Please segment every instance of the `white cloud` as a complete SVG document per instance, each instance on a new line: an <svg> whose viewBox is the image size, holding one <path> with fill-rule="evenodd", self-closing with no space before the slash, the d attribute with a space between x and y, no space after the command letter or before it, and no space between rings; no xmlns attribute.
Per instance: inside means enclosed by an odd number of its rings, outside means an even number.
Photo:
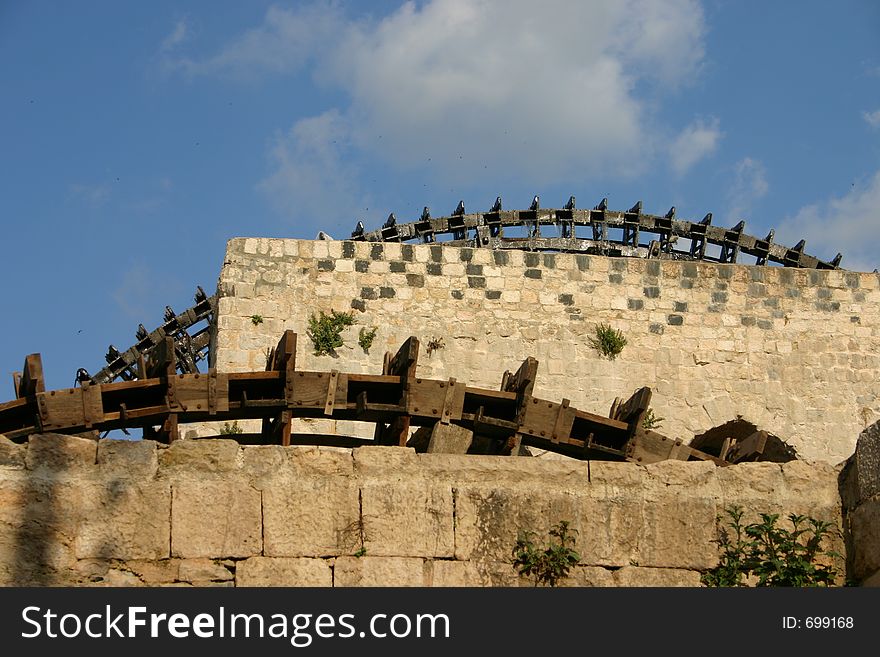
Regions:
<svg viewBox="0 0 880 657"><path fill-rule="evenodd" d="M195 59L181 56L169 57L164 61L169 68L177 69L190 76L216 75L248 80L266 73L282 74L295 72L301 69L309 59L320 56L325 45L335 46L334 32L343 25L343 19L335 5L325 3L299 7L289 10L273 6L268 9L262 24L243 33L214 55L204 59ZM162 44L170 43L175 46L182 41L186 33L186 24L179 21L174 31Z"/></svg>
<svg viewBox="0 0 880 657"><path fill-rule="evenodd" d="M703 59L704 17L698 0L603 0L587 3L547 0L538 7L531 1L483 2L471 0L433 0L423 3L408 2L381 20L348 21L334 4L320 4L289 10L273 7L259 26L247 31L216 54L203 59L178 60L177 67L191 74L235 75L249 79L265 73L291 74L313 61L316 80L347 93L347 106L337 108L339 121L345 124L355 152L369 154L400 169L428 169L432 177L452 182L469 181L488 172L507 177L526 177L533 183L581 178L588 174L637 175L659 148L651 115L645 106L645 88L659 95L692 79ZM291 161L273 154L281 166L264 187L278 189L291 170ZM300 130L295 126L285 141L287 150L296 151ZM312 137L305 148L318 148Z"/></svg>
<svg viewBox="0 0 880 657"><path fill-rule="evenodd" d="M880 109L870 112L863 112L862 116L867 123L873 128L880 128Z"/></svg>
<svg viewBox="0 0 880 657"><path fill-rule="evenodd" d="M869 179L855 183L846 195L803 207L792 217L786 218L779 227L780 241L786 240L792 244L801 239L806 239L808 253L830 261L838 251L844 255L840 265L847 269L862 271L872 271L880 266L880 256L877 251L876 242L880 233L880 170Z"/></svg>
<svg viewBox="0 0 880 657"><path fill-rule="evenodd" d="M736 223L752 210L754 202L767 194L769 187L766 176L766 169L761 162L750 157L745 157L736 164L733 169L733 178L728 188L727 195L728 207L725 220L730 224Z"/></svg>
<svg viewBox="0 0 880 657"><path fill-rule="evenodd" d="M279 212L295 220L331 222L343 222L353 228L355 215L364 204L353 182L357 177L356 172L347 161L346 154L350 149L349 126L335 109L323 114L298 121L286 135L276 135L271 150L273 173L259 184L259 189L267 194Z"/></svg>
<svg viewBox="0 0 880 657"><path fill-rule="evenodd" d="M184 42L189 32L188 25L186 19L180 19L175 25L171 32L166 37L162 42L159 49L161 53L169 53L177 48L180 44Z"/></svg>
<svg viewBox="0 0 880 657"><path fill-rule="evenodd" d="M109 185L105 183L95 184L87 184L73 183L68 185L68 190L72 196L84 202L94 208L102 206L110 197L111 189Z"/></svg>
<svg viewBox="0 0 880 657"><path fill-rule="evenodd" d="M682 175L700 160L714 152L722 135L719 128L720 122L716 117L708 122L698 119L688 126L675 138L670 146L670 155L672 167L676 175Z"/></svg>

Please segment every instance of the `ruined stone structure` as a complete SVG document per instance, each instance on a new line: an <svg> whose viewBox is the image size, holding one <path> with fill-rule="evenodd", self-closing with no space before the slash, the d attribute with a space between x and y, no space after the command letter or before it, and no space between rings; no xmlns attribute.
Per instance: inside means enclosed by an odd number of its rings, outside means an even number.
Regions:
<svg viewBox="0 0 880 657"><path fill-rule="evenodd" d="M216 364L220 371L260 370L265 366L266 351L286 328L303 336L297 362L305 369L381 372L382 356L413 334L426 346L435 338L443 345L421 360L418 369L425 377L455 377L483 387L497 387L504 372L531 355L540 361L535 394L551 399L569 398L575 407L605 414L616 396L627 396L644 384L654 390L652 405L665 435L685 441L739 417L785 440L803 458L837 464L852 454L859 431L880 417L880 275L869 273L595 256L392 243L263 239L231 239L220 278ZM337 350L338 358L312 355L306 335L310 314L354 309L357 324L344 332L345 346ZM629 342L617 360L604 359L588 342L599 322L621 330ZM379 327L369 354L357 345L359 327ZM321 427L314 431L357 432L357 427Z"/></svg>

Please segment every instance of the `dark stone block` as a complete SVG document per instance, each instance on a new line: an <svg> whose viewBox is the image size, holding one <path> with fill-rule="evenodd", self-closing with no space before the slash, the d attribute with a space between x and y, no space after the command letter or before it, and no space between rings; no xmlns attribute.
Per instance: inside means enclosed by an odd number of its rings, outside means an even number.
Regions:
<svg viewBox="0 0 880 657"><path fill-rule="evenodd" d="M589 256L585 255L578 254L575 258L579 271L588 271L590 268L590 260Z"/></svg>
<svg viewBox="0 0 880 657"><path fill-rule="evenodd" d="M392 298L397 294L394 288L384 286L380 288L379 294L380 298Z"/></svg>
<svg viewBox="0 0 880 657"><path fill-rule="evenodd" d="M734 275L734 267L731 265L722 265L718 267L718 274L719 278L724 279L732 279Z"/></svg>
<svg viewBox="0 0 880 657"><path fill-rule="evenodd" d="M554 269L556 265L556 258L555 254L543 254L543 267L550 269Z"/></svg>
<svg viewBox="0 0 880 657"><path fill-rule="evenodd" d="M437 263L426 263L426 273L429 275L442 275L442 266Z"/></svg>
<svg viewBox="0 0 880 657"><path fill-rule="evenodd" d="M826 285L827 279L827 274L824 272L814 270L809 272L810 285Z"/></svg>
<svg viewBox="0 0 880 657"><path fill-rule="evenodd" d="M384 246L381 244L373 244L371 248L370 257L373 260L379 260L383 259L384 255Z"/></svg>
<svg viewBox="0 0 880 657"><path fill-rule="evenodd" d="M680 287L684 289L691 289L694 287L694 283L693 279L682 279L680 282Z"/></svg>
<svg viewBox="0 0 880 657"><path fill-rule="evenodd" d="M435 263L441 263L443 256L443 246L430 246L431 261Z"/></svg>
<svg viewBox="0 0 880 657"><path fill-rule="evenodd" d="M485 290L485 298L492 300L498 300L501 296L501 291L497 290Z"/></svg>
<svg viewBox="0 0 880 657"><path fill-rule="evenodd" d="M764 319L758 319L757 324L758 328L764 330L773 330L774 326L772 321Z"/></svg>
<svg viewBox="0 0 880 657"><path fill-rule="evenodd" d="M459 253L460 261L465 262L470 262L473 257L473 248L461 248Z"/></svg>
<svg viewBox="0 0 880 657"><path fill-rule="evenodd" d="M661 324L657 323L651 323L649 326L649 331L654 334L661 335L665 332L665 326Z"/></svg>
<svg viewBox="0 0 880 657"><path fill-rule="evenodd" d="M757 319L753 316L741 316L741 324L744 326L755 326Z"/></svg>
<svg viewBox="0 0 880 657"><path fill-rule="evenodd" d="M683 317L679 315L673 315L675 314L667 316L667 324L674 326L679 326L683 324Z"/></svg>
<svg viewBox="0 0 880 657"><path fill-rule="evenodd" d="M351 304L351 308L357 310L361 312L365 312L366 308L365 300L361 299L352 299Z"/></svg>
<svg viewBox="0 0 880 657"><path fill-rule="evenodd" d="M779 272L779 279L780 283L787 285L792 285L795 281L795 274L793 270L785 268L780 268L776 270Z"/></svg>
<svg viewBox="0 0 880 657"><path fill-rule="evenodd" d="M493 260L496 265L507 265L509 261L509 255L506 251L498 250L494 250L493 253Z"/></svg>
<svg viewBox="0 0 880 657"><path fill-rule="evenodd" d="M793 288L787 288L786 291L786 297L789 298L796 298L800 297L800 290L797 288L791 287Z"/></svg>
<svg viewBox="0 0 880 657"><path fill-rule="evenodd" d="M767 307L774 308L778 308L778 299L775 297L769 297L763 300L763 304Z"/></svg>
<svg viewBox="0 0 880 657"><path fill-rule="evenodd" d="M845 275L844 279L846 285L850 288L860 288L860 276L854 273L850 273Z"/></svg>
<svg viewBox="0 0 880 657"><path fill-rule="evenodd" d="M535 253L526 253L524 256L524 262L526 267L534 268L539 266L540 258L539 254Z"/></svg>
<svg viewBox="0 0 880 657"><path fill-rule="evenodd" d="M697 278L698 274L698 269L696 263L682 263L681 276L687 278ZM656 263L659 269L660 262Z"/></svg>
<svg viewBox="0 0 880 657"><path fill-rule="evenodd" d="M816 293L817 299L830 299L832 296L832 290L828 288L819 288Z"/></svg>
<svg viewBox="0 0 880 657"><path fill-rule="evenodd" d="M765 273L763 269L758 267L755 267L750 270L751 280L755 282L764 282L765 278Z"/></svg>
<svg viewBox="0 0 880 657"><path fill-rule="evenodd" d="M375 288L371 287L362 287L360 295L362 299L374 300L378 298L377 292L376 292Z"/></svg>
<svg viewBox="0 0 880 657"><path fill-rule="evenodd" d="M661 295L661 291L659 287L653 286L643 287L643 293L645 297L650 298L659 298Z"/></svg>
<svg viewBox="0 0 880 657"><path fill-rule="evenodd" d="M747 295L751 297L762 297L766 296L766 285L761 283L750 283L747 290Z"/></svg>
<svg viewBox="0 0 880 657"><path fill-rule="evenodd" d="M643 300L639 299L628 299L628 310L641 310L644 308L644 304Z"/></svg>
<svg viewBox="0 0 880 657"><path fill-rule="evenodd" d="M468 276L468 287L476 289L484 289L486 286L486 281L485 277L479 276Z"/></svg>
<svg viewBox="0 0 880 657"><path fill-rule="evenodd" d="M466 271L467 275L472 276L483 276L483 265L468 263L466 267Z"/></svg>
<svg viewBox="0 0 880 657"><path fill-rule="evenodd" d="M407 284L411 287L424 287L424 276L420 274L407 274L406 276Z"/></svg>
<svg viewBox="0 0 880 657"><path fill-rule="evenodd" d="M609 283L614 284L623 284L623 276L620 274L609 274L608 277Z"/></svg>
<svg viewBox="0 0 880 657"><path fill-rule="evenodd" d="M558 294L558 301L564 305L568 306L572 306L574 302L572 294Z"/></svg>
<svg viewBox="0 0 880 657"><path fill-rule="evenodd" d="M646 268L646 273L651 276L658 277L661 275L661 265L659 261L653 260L648 262ZM696 276L696 272L694 267L694 277Z"/></svg>
<svg viewBox="0 0 880 657"><path fill-rule="evenodd" d="M369 261L365 260L355 260L355 268L356 272L361 273L367 273L369 266Z"/></svg>
<svg viewBox="0 0 880 657"><path fill-rule="evenodd" d="M834 312L839 311L840 307L840 303L836 301L832 302L820 301L815 303L815 307L819 310L825 312Z"/></svg>
<svg viewBox="0 0 880 657"><path fill-rule="evenodd" d="M343 258L350 259L354 258L355 252L355 246L353 242L349 241L344 241L342 247L342 254Z"/></svg>
<svg viewBox="0 0 880 657"><path fill-rule="evenodd" d="M860 324L860 317L858 316L851 316L850 319L851 323Z"/></svg>
<svg viewBox="0 0 880 657"><path fill-rule="evenodd" d="M392 261L390 264L390 273L406 273L407 269L406 263L401 261Z"/></svg>
<svg viewBox="0 0 880 657"><path fill-rule="evenodd" d="M612 258L611 261L611 265L612 271L624 272L628 272L628 261L623 258Z"/></svg>
<svg viewBox="0 0 880 657"><path fill-rule="evenodd" d="M525 277L533 279L542 279L542 271L539 269L526 269L524 272Z"/></svg>
<svg viewBox="0 0 880 657"><path fill-rule="evenodd" d="M711 293L711 301L714 303L728 303L728 296L727 292L716 291Z"/></svg>
<svg viewBox="0 0 880 657"><path fill-rule="evenodd" d="M331 259L323 259L317 261L317 270L322 272L327 271L333 271L335 268L335 262Z"/></svg>
<svg viewBox="0 0 880 657"><path fill-rule="evenodd" d="M860 303L864 302L866 298L864 293L862 292L855 292L853 295L853 300L858 303Z"/></svg>
<svg viewBox="0 0 880 657"><path fill-rule="evenodd" d="M674 302L674 311L677 313L684 312L688 312L688 302Z"/></svg>
<svg viewBox="0 0 880 657"><path fill-rule="evenodd" d="M721 313L725 311L725 305L711 304L707 308L708 312L717 313Z"/></svg>
<svg viewBox="0 0 880 657"><path fill-rule="evenodd" d="M451 293L452 298L457 299L455 300L460 300L464 298L464 293L460 290L452 290Z"/></svg>
<svg viewBox="0 0 880 657"><path fill-rule="evenodd" d="M414 249L412 245L406 244L401 245L401 251L402 259L407 262L412 262L414 259Z"/></svg>

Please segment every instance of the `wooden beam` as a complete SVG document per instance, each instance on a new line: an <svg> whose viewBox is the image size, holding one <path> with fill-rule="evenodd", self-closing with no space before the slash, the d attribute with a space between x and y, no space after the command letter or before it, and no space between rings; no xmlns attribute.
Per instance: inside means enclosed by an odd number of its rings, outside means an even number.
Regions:
<svg viewBox="0 0 880 657"><path fill-rule="evenodd" d="M28 355L25 359L24 366L17 384L16 397L21 398L34 395L39 392L45 392L46 389L43 374L43 368L40 353Z"/></svg>

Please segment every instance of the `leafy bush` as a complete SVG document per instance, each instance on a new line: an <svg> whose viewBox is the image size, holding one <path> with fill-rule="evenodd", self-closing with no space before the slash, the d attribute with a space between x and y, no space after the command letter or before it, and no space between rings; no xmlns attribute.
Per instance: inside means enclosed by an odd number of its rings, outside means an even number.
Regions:
<svg viewBox="0 0 880 657"><path fill-rule="evenodd" d="M258 314L253 314L250 319L255 327L256 326L262 323L263 323L263 318L262 316Z"/></svg>
<svg viewBox="0 0 880 657"><path fill-rule="evenodd" d="M620 354L627 343L626 338L620 330L614 329L609 325L600 323L596 327L596 338L589 338L591 346L600 352L600 354L613 360Z"/></svg>
<svg viewBox="0 0 880 657"><path fill-rule="evenodd" d="M337 348L343 345L341 334L343 329L354 324L354 314L350 312L339 312L332 310L330 316L321 311L317 318L313 313L309 319L307 334L313 342L315 355L333 354Z"/></svg>
<svg viewBox="0 0 880 657"><path fill-rule="evenodd" d="M239 434L243 433L243 429L239 426L237 421L233 421L231 424L228 422L224 422L224 426L220 430L220 435L232 435Z"/></svg>
<svg viewBox="0 0 880 657"><path fill-rule="evenodd" d="M803 515L789 514L792 530L776 526L779 514L761 514L761 522L743 525L742 521L743 511L741 507L735 506L725 511L729 518L729 530L723 527L718 542L722 549L720 565L701 576L704 586L720 587L746 586L753 582L757 587L778 586L803 587L832 586L837 573L833 566L815 563L822 557L841 558L838 553L823 548L823 541L832 533L832 524Z"/></svg>
<svg viewBox="0 0 880 657"><path fill-rule="evenodd" d="M643 417L642 426L646 430L660 429L661 423L665 418L655 416L653 409L649 408Z"/></svg>
<svg viewBox="0 0 880 657"><path fill-rule="evenodd" d="M371 327L369 330L365 327L361 327L359 331L358 344L366 353L368 353L377 333L377 327Z"/></svg>
<svg viewBox="0 0 880 657"><path fill-rule="evenodd" d="M560 579L567 577L571 568L579 562L580 556L573 548L575 544L575 537L569 534L569 522L561 521L549 530L548 545L542 549L534 544L534 532L527 532L520 535L512 551L514 557L513 566L521 576L533 577L536 588L540 583L554 587Z"/></svg>

